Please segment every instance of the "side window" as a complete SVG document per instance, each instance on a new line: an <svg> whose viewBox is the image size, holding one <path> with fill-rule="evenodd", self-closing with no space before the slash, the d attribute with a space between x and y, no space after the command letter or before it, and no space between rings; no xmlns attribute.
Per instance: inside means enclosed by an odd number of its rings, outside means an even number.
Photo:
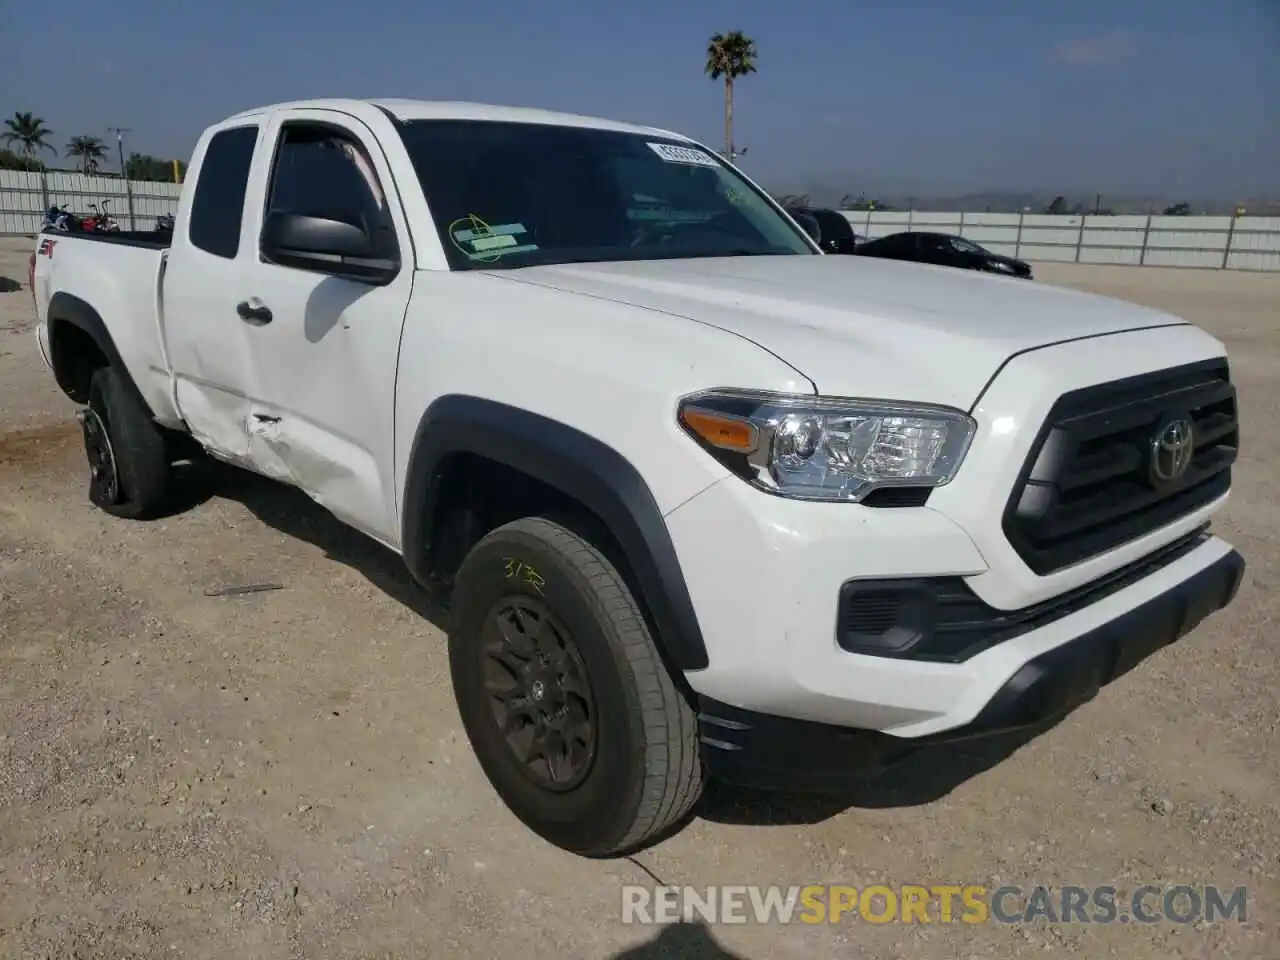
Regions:
<svg viewBox="0 0 1280 960"><path fill-rule="evenodd" d="M373 165L364 148L354 139L333 127L320 124L293 123L283 126L266 204L266 214L281 212L319 216L354 217L373 236L382 228L390 228L387 204Z"/></svg>
<svg viewBox="0 0 1280 960"><path fill-rule="evenodd" d="M242 126L219 131L210 140L197 175L188 231L192 245L221 258L234 259L238 253L246 190L258 133L257 126Z"/></svg>

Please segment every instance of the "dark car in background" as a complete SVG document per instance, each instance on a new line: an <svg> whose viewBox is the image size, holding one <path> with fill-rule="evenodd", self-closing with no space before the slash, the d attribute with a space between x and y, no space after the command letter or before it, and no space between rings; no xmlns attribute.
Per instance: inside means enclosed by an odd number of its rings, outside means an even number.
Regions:
<svg viewBox="0 0 1280 960"><path fill-rule="evenodd" d="M956 235L930 232L906 231L874 239L858 246L857 251L859 255L902 260L1003 274L1023 278L1032 278L1031 266L1024 261L992 252L970 240Z"/></svg>
<svg viewBox="0 0 1280 960"><path fill-rule="evenodd" d="M824 208L791 206L786 208L788 213L817 241L825 253L838 254L853 254L867 239L855 233L849 220L837 210ZM816 236L811 225L806 220L818 226Z"/></svg>

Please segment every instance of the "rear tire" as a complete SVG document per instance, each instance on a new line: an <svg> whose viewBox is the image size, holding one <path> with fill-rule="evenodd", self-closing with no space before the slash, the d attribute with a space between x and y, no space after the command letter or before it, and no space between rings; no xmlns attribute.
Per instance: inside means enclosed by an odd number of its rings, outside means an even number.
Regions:
<svg viewBox="0 0 1280 960"><path fill-rule="evenodd" d="M112 366L95 370L90 382L88 406L81 414L86 454L90 467L89 499L97 507L112 516L131 519L145 519L162 511L169 499L171 468L165 439L147 411L126 387L123 378Z"/></svg>
<svg viewBox="0 0 1280 960"><path fill-rule="evenodd" d="M459 569L452 597L449 639L451 675L463 725L481 766L500 798L526 826L554 845L585 857L620 856L663 836L683 819L701 795L703 780L694 712L665 669L638 605L613 565L588 541L544 518L524 518L495 529L477 543Z"/></svg>

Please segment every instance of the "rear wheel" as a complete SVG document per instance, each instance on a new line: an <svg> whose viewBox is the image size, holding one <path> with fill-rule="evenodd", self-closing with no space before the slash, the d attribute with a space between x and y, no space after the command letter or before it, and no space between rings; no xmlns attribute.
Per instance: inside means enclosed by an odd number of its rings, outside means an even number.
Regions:
<svg viewBox="0 0 1280 960"><path fill-rule="evenodd" d="M532 830L558 847L586 856L617 856L661 836L685 816L699 797L703 784L694 713L667 673L637 605L616 569L596 548L566 528L542 518L525 518L493 530L473 548L458 572L452 596L449 651L453 684L464 727L484 772L505 804Z"/></svg>
<svg viewBox="0 0 1280 960"><path fill-rule="evenodd" d="M121 376L113 367L107 366L95 371L90 382L88 406L79 414L90 473L89 499L98 508L113 516L142 520L162 510L168 501L171 469L165 439L145 409L127 389Z"/></svg>

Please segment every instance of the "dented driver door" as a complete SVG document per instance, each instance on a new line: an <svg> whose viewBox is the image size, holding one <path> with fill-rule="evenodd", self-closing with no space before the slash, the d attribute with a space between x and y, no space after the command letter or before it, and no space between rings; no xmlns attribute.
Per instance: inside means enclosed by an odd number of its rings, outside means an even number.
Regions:
<svg viewBox="0 0 1280 960"><path fill-rule="evenodd" d="M413 265L400 205L388 202L389 171L376 139L358 119L337 111L289 109L272 120L267 136L273 145L271 169L261 178L255 212L259 224L272 211L322 216L335 211L359 212L373 231L380 231L401 264L397 274L373 284L316 269L270 263L260 248L242 273L237 298L242 305L253 372L248 425L250 460L256 470L299 487L343 521L392 546L399 544L393 481L394 396L399 340L413 280Z"/></svg>

